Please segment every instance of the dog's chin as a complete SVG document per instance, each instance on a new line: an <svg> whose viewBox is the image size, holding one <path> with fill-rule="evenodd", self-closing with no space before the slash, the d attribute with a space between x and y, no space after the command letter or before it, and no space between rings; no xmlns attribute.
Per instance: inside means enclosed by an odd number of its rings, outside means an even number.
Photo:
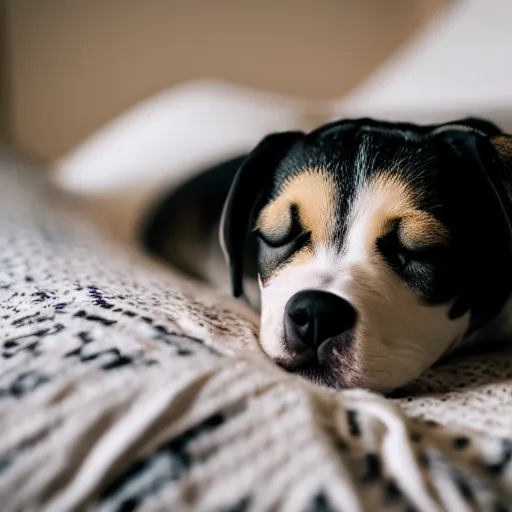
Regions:
<svg viewBox="0 0 512 512"><path fill-rule="evenodd" d="M318 349L317 358L306 361L298 355L290 354L275 361L277 364L290 373L300 376L316 384L326 387L337 389L351 388L360 386L363 380L358 370L357 360L354 348L340 348L345 347L351 343L353 335L352 333L347 333L339 337L329 339L323 342Z"/></svg>

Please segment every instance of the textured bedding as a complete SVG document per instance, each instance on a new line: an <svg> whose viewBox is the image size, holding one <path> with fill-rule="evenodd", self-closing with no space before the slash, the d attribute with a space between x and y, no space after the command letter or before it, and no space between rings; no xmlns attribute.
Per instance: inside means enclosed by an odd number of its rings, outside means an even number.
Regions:
<svg viewBox="0 0 512 512"><path fill-rule="evenodd" d="M214 295L135 252L112 241L80 213L72 198L61 196L44 182L40 171L11 156L0 155L0 511L142 510L256 511L399 510L512 510L512 354L462 357L436 367L391 399L362 390L329 391L281 371L261 355L257 345L257 325L237 304Z"/></svg>

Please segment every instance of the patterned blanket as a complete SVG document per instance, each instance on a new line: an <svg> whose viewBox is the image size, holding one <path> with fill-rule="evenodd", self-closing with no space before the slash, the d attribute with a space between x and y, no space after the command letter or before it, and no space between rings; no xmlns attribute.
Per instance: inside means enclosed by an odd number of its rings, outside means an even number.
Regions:
<svg viewBox="0 0 512 512"><path fill-rule="evenodd" d="M512 355L505 354L459 358L433 369L392 399L361 390L336 392L318 387L278 369L262 355L257 346L257 326L236 303L214 295L140 255L133 248L117 245L79 213L71 198L60 195L43 180L41 172L5 153L0 159L0 505L1 511L187 511L301 511L416 510L421 511L512 510Z"/></svg>

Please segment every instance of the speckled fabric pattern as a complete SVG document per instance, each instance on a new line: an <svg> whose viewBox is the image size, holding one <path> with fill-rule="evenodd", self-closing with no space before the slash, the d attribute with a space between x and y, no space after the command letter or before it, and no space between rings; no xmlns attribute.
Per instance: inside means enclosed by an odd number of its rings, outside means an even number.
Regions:
<svg viewBox="0 0 512 512"><path fill-rule="evenodd" d="M12 156L0 156L0 510L5 511L63 511L90 510L113 511L239 511L512 510L512 358L506 354L458 359L430 371L396 398L388 399L363 390L329 391L281 371L263 357L257 346L257 327L237 304L217 297L139 255L132 248L116 245L80 215L72 200L54 192L41 178L41 173Z"/></svg>

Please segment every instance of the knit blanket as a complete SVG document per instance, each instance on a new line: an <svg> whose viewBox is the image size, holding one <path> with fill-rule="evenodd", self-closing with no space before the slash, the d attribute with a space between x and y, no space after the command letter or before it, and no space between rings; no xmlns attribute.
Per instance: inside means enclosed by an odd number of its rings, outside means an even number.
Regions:
<svg viewBox="0 0 512 512"><path fill-rule="evenodd" d="M431 370L392 399L363 390L332 391L284 372L264 357L257 345L257 321L235 302L220 297L109 238L87 218L80 214L74 199L56 192L43 180L44 173L12 155L2 154L0 162L0 503L1 511L241 511L512 510L512 355L505 353L454 359Z"/></svg>

